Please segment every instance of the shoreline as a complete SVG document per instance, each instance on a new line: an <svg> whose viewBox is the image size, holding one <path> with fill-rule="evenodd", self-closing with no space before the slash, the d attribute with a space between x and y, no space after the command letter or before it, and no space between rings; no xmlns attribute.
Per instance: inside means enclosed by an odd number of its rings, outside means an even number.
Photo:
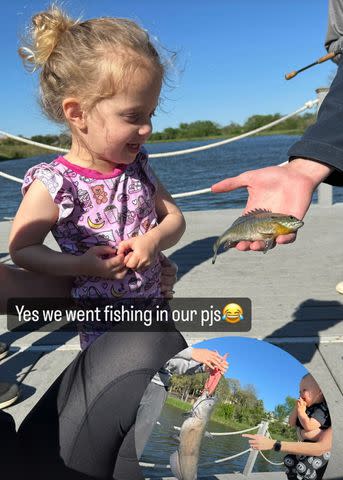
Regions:
<svg viewBox="0 0 343 480"><path fill-rule="evenodd" d="M0 139L0 161L6 161L27 158L48 154L53 154L52 150L46 150L42 147L37 147L25 144L17 145L2 145ZM219 136L215 136L191 138L163 140L157 140L149 142L145 145L153 144L185 142L198 141L223 140L235 137L233 136L227 136L221 135ZM295 135L300 135L304 132L290 130L288 131L279 131L263 132L254 136L266 136Z"/></svg>

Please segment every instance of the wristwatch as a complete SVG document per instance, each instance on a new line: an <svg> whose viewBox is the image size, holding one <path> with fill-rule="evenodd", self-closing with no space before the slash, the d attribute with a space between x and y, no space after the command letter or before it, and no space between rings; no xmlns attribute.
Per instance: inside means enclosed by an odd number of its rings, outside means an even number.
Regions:
<svg viewBox="0 0 343 480"><path fill-rule="evenodd" d="M273 450L277 452L279 452L281 449L281 442L280 440L276 440L276 441L273 446Z"/></svg>

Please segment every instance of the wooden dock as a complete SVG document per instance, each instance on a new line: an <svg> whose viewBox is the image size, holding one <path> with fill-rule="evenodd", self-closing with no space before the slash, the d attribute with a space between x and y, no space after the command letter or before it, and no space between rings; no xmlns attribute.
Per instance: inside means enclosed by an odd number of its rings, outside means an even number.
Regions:
<svg viewBox="0 0 343 480"><path fill-rule="evenodd" d="M240 473L226 474L222 474L209 477L209 476L206 477L198 476L198 480L284 480L287 478L284 474L277 472L265 472L261 473L254 473L248 476L245 476ZM175 480L175 477L165 477L160 480ZM146 477L146 480L150 480L149 477Z"/></svg>
<svg viewBox="0 0 343 480"><path fill-rule="evenodd" d="M317 379L329 404L334 430L334 444L331 458L325 478L330 480L343 480L343 459L342 455L343 437L343 296L335 292L335 285L343 279L343 246L342 242L343 204L336 204L332 206L312 206L305 220L305 226L300 230L297 241L291 245L278 247L264 255L259 252L242 253L235 250L219 255L215 266L211 265L212 245L215 239L240 214L240 210L230 210L186 212L187 232L177 246L166 253L179 265L179 280L175 287L176 295L182 297L249 297L252 301L253 317L251 331L239 335L263 339L278 345L296 357ZM6 331L6 321L3 315L0 319L0 341L11 342L11 355L0 364L0 380L22 381L22 396L20 401L6 410L16 418L17 426L51 383L76 355L78 348L78 340L69 334L47 333L14 334ZM210 478L224 480L249 478L270 480L287 478L283 473L255 473L248 477L238 474L218 475ZM0 257L8 264L7 237L11 222L1 222L0 227ZM223 334L193 334L185 335L190 344ZM54 245L50 237L47 244Z"/></svg>

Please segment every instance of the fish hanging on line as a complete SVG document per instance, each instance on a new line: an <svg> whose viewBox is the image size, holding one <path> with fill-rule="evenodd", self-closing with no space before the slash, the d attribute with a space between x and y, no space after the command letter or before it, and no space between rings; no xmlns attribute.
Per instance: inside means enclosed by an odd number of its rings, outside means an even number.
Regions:
<svg viewBox="0 0 343 480"><path fill-rule="evenodd" d="M179 447L170 457L170 466L173 474L179 480L197 480L197 475L198 465L201 443L204 436L212 436L206 433L205 429L217 400L214 392L222 376L221 372L218 368L214 368L205 384L203 392L196 401L188 417L184 422L180 430L179 441Z"/></svg>
<svg viewBox="0 0 343 480"><path fill-rule="evenodd" d="M233 247L241 241L252 241L263 240L265 243L264 254L273 246L277 236L296 232L305 223L293 216L279 213L274 213L267 210L257 209L247 213L235 220L233 224L217 239L213 246L214 256L212 262L214 264L217 256L218 250L223 243L226 250Z"/></svg>

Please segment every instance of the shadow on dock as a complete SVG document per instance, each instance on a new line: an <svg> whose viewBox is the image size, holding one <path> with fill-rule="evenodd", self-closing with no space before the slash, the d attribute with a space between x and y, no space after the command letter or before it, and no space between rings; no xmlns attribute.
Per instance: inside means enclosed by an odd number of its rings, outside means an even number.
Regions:
<svg viewBox="0 0 343 480"><path fill-rule="evenodd" d="M168 257L179 266L178 274L178 281L185 275L189 273L192 269L196 267L202 263L207 261L213 257L213 245L218 237L214 236L194 241L175 251ZM223 251L217 254L219 256Z"/></svg>

